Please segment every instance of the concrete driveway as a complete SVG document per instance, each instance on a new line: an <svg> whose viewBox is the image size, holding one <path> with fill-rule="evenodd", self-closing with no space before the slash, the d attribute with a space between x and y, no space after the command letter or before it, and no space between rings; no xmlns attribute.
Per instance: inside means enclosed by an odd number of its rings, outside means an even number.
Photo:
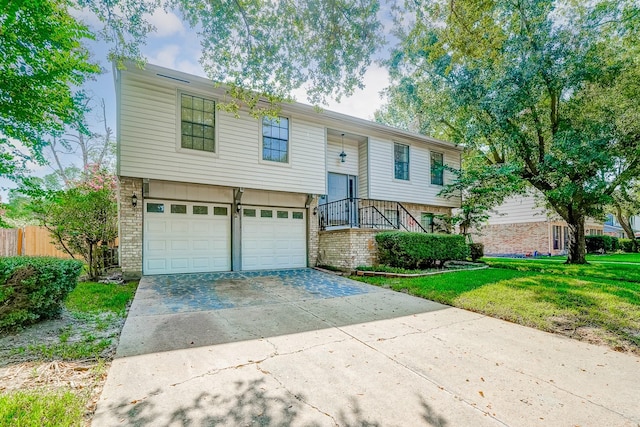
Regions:
<svg viewBox="0 0 640 427"><path fill-rule="evenodd" d="M531 329L309 269L287 271L156 276L142 278L93 420L93 426L137 425L170 426L485 426L640 426L640 358Z"/></svg>

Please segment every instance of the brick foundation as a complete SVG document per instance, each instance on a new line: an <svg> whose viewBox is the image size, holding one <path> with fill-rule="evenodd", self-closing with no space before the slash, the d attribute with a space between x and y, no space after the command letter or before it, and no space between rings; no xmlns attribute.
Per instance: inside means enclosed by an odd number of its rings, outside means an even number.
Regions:
<svg viewBox="0 0 640 427"><path fill-rule="evenodd" d="M472 237L474 242L484 244L484 253L488 255L493 254L533 254L537 252L540 254L548 254L550 245L549 226L548 222L531 222L529 223L518 223L494 225L483 227L479 234L473 232Z"/></svg>
<svg viewBox="0 0 640 427"><path fill-rule="evenodd" d="M318 201L318 197L315 197L309 207L308 212L308 219L309 217L308 226L308 266L313 266L317 265L318 254L319 250L319 226L317 212ZM314 216L314 211L316 213Z"/></svg>
<svg viewBox="0 0 640 427"><path fill-rule="evenodd" d="M126 279L134 279L142 276L143 221L143 206L142 179L125 177L119 177L118 203L119 213L119 250L120 264L123 275ZM131 200L134 193L137 197L137 206L133 208Z"/></svg>
<svg viewBox="0 0 640 427"><path fill-rule="evenodd" d="M359 266L368 266L375 265L377 261L377 245L375 239L375 235L382 230L363 229L355 228L340 229L320 231L318 235L319 237L317 263L319 265L327 265L343 269L353 269Z"/></svg>

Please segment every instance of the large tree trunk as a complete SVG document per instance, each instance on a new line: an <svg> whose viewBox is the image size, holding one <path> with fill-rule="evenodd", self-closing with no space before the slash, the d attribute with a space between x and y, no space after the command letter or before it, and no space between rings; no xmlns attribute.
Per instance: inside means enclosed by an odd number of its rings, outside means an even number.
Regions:
<svg viewBox="0 0 640 427"><path fill-rule="evenodd" d="M584 216L569 216L566 219L568 225L569 235L569 242L568 257L566 263L569 264L587 264L585 255L586 253L585 226L585 220Z"/></svg>
<svg viewBox="0 0 640 427"><path fill-rule="evenodd" d="M635 234L631 226L629 218L622 214L622 210L620 206L616 206L616 219L620 224L629 239L635 240Z"/></svg>

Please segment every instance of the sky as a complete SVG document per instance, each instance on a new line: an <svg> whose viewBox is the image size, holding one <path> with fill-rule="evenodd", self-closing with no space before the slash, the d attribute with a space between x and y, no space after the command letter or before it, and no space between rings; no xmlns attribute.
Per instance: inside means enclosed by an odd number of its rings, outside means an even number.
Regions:
<svg viewBox="0 0 640 427"><path fill-rule="evenodd" d="M148 63L165 67L200 76L206 76L199 62L200 54L200 44L194 31L184 24L178 16L170 11L158 10L148 20L156 27L156 31L150 34L146 44L141 50ZM374 112L382 106L384 102L380 94L389 83L389 76L386 69L374 63L370 66L363 79L364 88L356 90L353 95L338 102L333 101L322 108L373 121ZM86 84L84 88L98 101L104 98L108 125L112 128L115 135L116 111L115 91L111 64L107 59L108 45L102 41L88 41L87 45L92 55L92 59L103 67L104 73ZM88 13L79 12L75 15L91 28L96 29L100 24L95 17ZM30 164L31 175L42 176L54 172L51 166ZM0 196L3 202L7 200L7 190L16 186L10 181L0 178ZM306 95L304 90L297 90L293 95L298 102L306 103ZM383 10L380 17L386 29L390 26L389 14ZM62 159L66 163L79 163L79 157L71 155ZM102 125L98 124L95 129L101 129Z"/></svg>

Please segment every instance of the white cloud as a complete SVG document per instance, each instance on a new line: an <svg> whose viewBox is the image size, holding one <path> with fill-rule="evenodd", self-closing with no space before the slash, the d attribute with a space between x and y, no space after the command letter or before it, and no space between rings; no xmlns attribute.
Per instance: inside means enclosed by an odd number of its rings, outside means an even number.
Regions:
<svg viewBox="0 0 640 427"><path fill-rule="evenodd" d="M183 47L176 44L170 44L164 46L152 54L145 52L147 58L149 63L195 75L205 76L204 71L194 55L192 60L189 54L191 49L185 50Z"/></svg>
<svg viewBox="0 0 640 427"><path fill-rule="evenodd" d="M185 28L180 18L176 14L159 9L151 15L146 17L149 23L156 27L156 31L151 35L157 37L166 37L185 34Z"/></svg>

